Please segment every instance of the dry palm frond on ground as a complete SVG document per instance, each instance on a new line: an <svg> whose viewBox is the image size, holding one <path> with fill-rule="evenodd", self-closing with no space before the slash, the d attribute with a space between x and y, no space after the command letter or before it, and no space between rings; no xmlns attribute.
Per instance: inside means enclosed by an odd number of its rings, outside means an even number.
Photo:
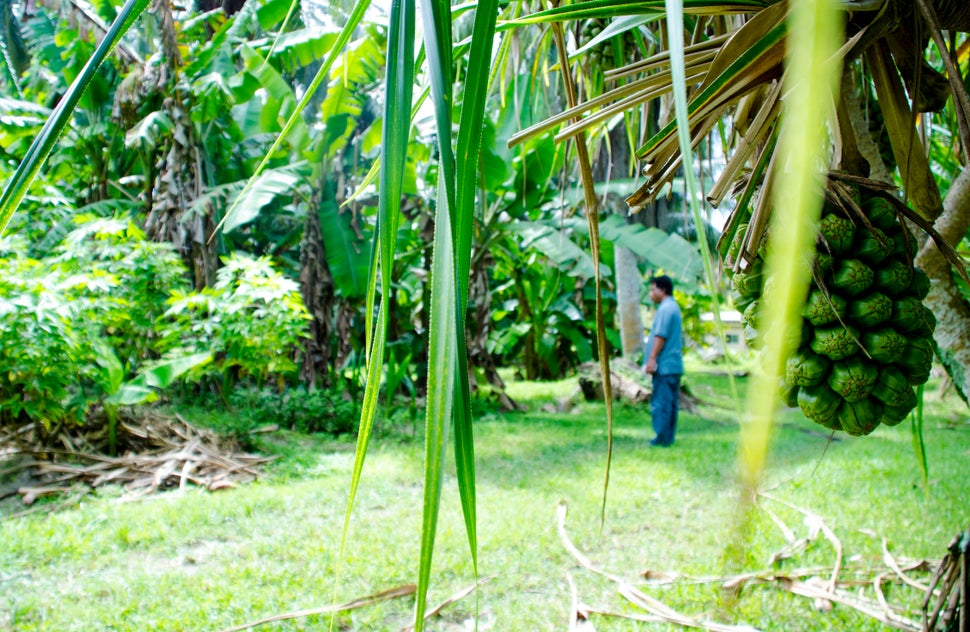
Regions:
<svg viewBox="0 0 970 632"><path fill-rule="evenodd" d="M243 453L234 441L195 427L177 415L172 417L154 414L138 418L130 417L119 423L119 455L108 456L106 434L103 430L87 434L82 432L62 433L58 436L59 447L43 447L31 438L31 425L0 437L0 465L0 475L8 476L17 475L9 489L0 488L0 499L19 494L26 504L32 504L37 498L60 493L79 487L85 491L109 484L120 485L129 495L143 495L157 491L194 485L213 491L253 480L260 476L259 467L272 459Z"/></svg>

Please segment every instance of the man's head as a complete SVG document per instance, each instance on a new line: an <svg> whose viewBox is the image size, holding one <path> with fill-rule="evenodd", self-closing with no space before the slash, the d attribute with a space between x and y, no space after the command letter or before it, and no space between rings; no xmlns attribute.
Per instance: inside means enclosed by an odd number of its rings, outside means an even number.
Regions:
<svg viewBox="0 0 970 632"><path fill-rule="evenodd" d="M662 275L651 278L650 283L650 290L649 295L650 299L653 303L658 304L667 296L672 296L673 292L673 284L671 279L665 275Z"/></svg>

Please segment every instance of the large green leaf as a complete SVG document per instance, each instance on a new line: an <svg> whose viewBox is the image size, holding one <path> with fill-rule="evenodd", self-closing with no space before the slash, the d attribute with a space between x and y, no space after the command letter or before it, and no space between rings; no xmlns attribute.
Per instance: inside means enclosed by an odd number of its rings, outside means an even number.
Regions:
<svg viewBox="0 0 970 632"><path fill-rule="evenodd" d="M147 150L153 150L172 128L173 124L168 114L162 111L156 111L150 113L129 129L125 136L125 147Z"/></svg>
<svg viewBox="0 0 970 632"><path fill-rule="evenodd" d="M264 208L279 196L292 195L298 184L305 180L297 173L284 169L278 169L262 173L249 188L244 190L222 221L223 230L227 233L254 220Z"/></svg>
<svg viewBox="0 0 970 632"><path fill-rule="evenodd" d="M258 3L250 3L254 6L258 7L256 10L256 16L261 27L267 30L271 30L281 24L290 13L293 5L299 3L299 0L265 0Z"/></svg>
<svg viewBox="0 0 970 632"><path fill-rule="evenodd" d="M325 57L331 50L338 37L337 33L320 32L319 29L303 29L281 34L274 42L270 59L291 73L300 68L305 67ZM267 42L252 42L253 46L260 47Z"/></svg>
<svg viewBox="0 0 970 632"><path fill-rule="evenodd" d="M32 138L41 129L51 113L50 109L32 102L0 97L0 145L4 150L8 150L15 144L26 138Z"/></svg>
<svg viewBox="0 0 970 632"><path fill-rule="evenodd" d="M342 213L334 200L324 200L319 210L321 230L326 251L326 260L336 286L343 296L348 297L363 296L367 288L370 259L369 246L359 238L350 223L350 213Z"/></svg>
<svg viewBox="0 0 970 632"><path fill-rule="evenodd" d="M76 107L100 65L148 5L151 0L127 0L115 21L91 57L77 76L32 144L25 158L20 164L13 177L8 181L0 198L0 236L6 229L12 216L56 144L58 138L70 121Z"/></svg>
<svg viewBox="0 0 970 632"><path fill-rule="evenodd" d="M293 119L294 114L299 112L296 97L290 85L282 75L270 65L264 63L264 57L247 45L242 45L239 50L248 71L259 80L263 95L263 105L260 111L261 130L265 132L277 133L297 147L304 145L309 137L309 131L301 118ZM287 125L292 119L292 123L287 130Z"/></svg>
<svg viewBox="0 0 970 632"><path fill-rule="evenodd" d="M204 365L212 361L212 353L204 352L162 361L146 369L133 379L121 385L117 391L105 399L105 403L116 406L134 405L150 401L154 394L154 389L164 389L171 385L182 375L191 370Z"/></svg>
<svg viewBox="0 0 970 632"><path fill-rule="evenodd" d="M559 227L539 222L518 221L508 226L509 230L521 236L519 246L525 251L532 249L542 253L555 266L573 277L592 278L595 274L592 257L586 249L576 244L570 236ZM575 225L571 227L578 232L589 233L585 226Z"/></svg>
<svg viewBox="0 0 970 632"><path fill-rule="evenodd" d="M628 224L620 216L612 215L604 219L599 226L602 238L630 250L653 266L664 269L669 275L686 282L700 278L704 272L703 261L697 247L679 235L666 233L659 229L651 227L647 228L637 224Z"/></svg>

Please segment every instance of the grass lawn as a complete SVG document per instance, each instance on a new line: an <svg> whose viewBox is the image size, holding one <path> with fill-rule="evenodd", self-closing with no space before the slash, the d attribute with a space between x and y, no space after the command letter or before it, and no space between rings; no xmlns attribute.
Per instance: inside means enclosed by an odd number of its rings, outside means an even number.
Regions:
<svg viewBox="0 0 970 632"><path fill-rule="evenodd" d="M716 581L689 581L763 570L784 574L815 566L827 578L836 558L831 542L808 526L824 523L842 543L844 578L889 572L883 561L883 547L899 559L939 559L954 536L970 524L965 482L970 471L970 424L956 395L941 398L934 381L928 390L925 433L930 485L926 489L915 457L908 422L859 439L840 435L835 442L795 411L785 413L776 426L764 488L769 494L740 528L736 466L738 428L731 407L704 406L681 417L676 446L651 450L648 410L623 404L615 408L615 446L604 527L599 526L606 452L605 407L583 402L561 413L549 405L574 393L576 380L542 384L511 382L509 393L530 411L512 414L482 412L476 423L481 588L430 619L430 630L470 630L478 601L479 630L567 630L574 601L596 610L634 616L647 614L620 595L616 582L581 566L565 547L557 530L557 507L567 506L566 532L590 563L683 613L702 619L749 625L761 630L884 630L888 627L841 605L825 611L770 584L748 584L731 600ZM278 614L331 604L354 446L352 441L281 431L257 438L260 451L282 455L259 482L220 492L172 492L127 502L118 489L101 489L70 509L0 520L0 630L219 630ZM423 486L423 441L391 428L373 441L351 526L351 537L336 589L338 603L416 581ZM475 582L453 475L446 478L429 604L435 605ZM335 629L399 630L408 624L415 600L408 595L337 615ZM728 404L726 377L695 372L688 379L695 394L707 402ZM672 625L594 613L595 630L676 630ZM914 620L923 595L898 583L885 587L887 598ZM311 616L263 625L258 630L327 630L327 616ZM805 546L773 564L772 557L786 548L785 526L795 538L814 536ZM235 423L194 409L181 414L203 426ZM676 574L676 581L665 583L645 580L644 572ZM861 586L854 590L873 598L873 590ZM818 516L812 523L799 508ZM911 575L926 583L928 573Z"/></svg>

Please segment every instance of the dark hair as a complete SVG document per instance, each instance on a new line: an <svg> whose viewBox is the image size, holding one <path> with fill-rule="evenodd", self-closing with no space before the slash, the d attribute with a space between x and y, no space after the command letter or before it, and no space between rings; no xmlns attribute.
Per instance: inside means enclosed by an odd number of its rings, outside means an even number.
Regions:
<svg viewBox="0 0 970 632"><path fill-rule="evenodd" d="M651 278L650 283L655 286L669 296L673 296L673 282L667 275L660 275L655 277Z"/></svg>

